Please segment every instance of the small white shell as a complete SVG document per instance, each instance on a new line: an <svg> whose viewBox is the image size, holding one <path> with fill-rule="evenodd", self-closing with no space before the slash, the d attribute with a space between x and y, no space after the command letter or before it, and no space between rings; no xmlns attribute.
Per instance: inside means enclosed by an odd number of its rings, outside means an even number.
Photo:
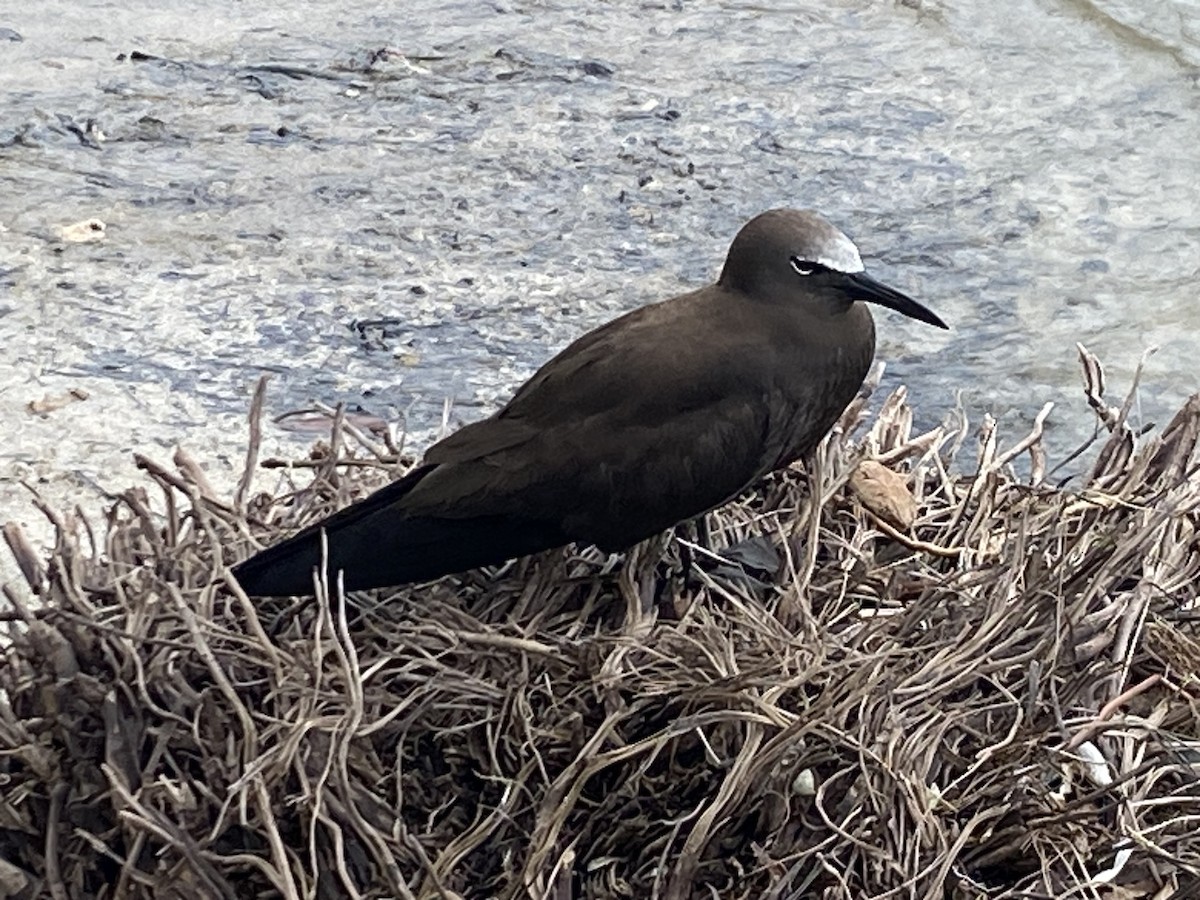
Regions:
<svg viewBox="0 0 1200 900"><path fill-rule="evenodd" d="M792 788L797 795L808 797L815 796L816 792L815 772L810 768L805 768L798 773L793 781Z"/></svg>
<svg viewBox="0 0 1200 900"><path fill-rule="evenodd" d="M1093 784L1098 787L1105 787L1111 785L1113 780L1107 761L1095 744L1089 741L1084 741L1076 749L1077 754L1083 761L1084 773Z"/></svg>

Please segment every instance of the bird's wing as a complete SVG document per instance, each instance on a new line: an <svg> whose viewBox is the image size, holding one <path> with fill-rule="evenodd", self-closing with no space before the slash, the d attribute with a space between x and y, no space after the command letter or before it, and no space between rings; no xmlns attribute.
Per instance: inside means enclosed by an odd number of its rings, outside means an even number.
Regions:
<svg viewBox="0 0 1200 900"><path fill-rule="evenodd" d="M602 421L571 436L580 446L571 450L577 459L585 446L601 446L602 452L593 451L592 465L570 468L558 476L563 480L565 498L575 498L562 522L565 531L609 550L621 549L734 498L765 473L776 453L770 432L771 404L767 396L735 392L690 410L682 410L660 421L629 423L610 431Z"/></svg>
<svg viewBox="0 0 1200 900"><path fill-rule="evenodd" d="M565 422L543 430L518 445L477 458L436 466L404 503L415 514L456 518L503 515L556 522L571 538L595 543L609 550L624 547L714 507L735 496L770 468L779 451L770 433L771 405L767 398L740 394L718 397L705 406L640 420L615 410Z"/></svg>

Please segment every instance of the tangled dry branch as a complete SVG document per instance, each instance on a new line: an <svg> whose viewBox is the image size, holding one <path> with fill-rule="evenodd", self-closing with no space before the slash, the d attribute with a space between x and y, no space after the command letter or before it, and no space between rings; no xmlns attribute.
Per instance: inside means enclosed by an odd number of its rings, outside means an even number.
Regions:
<svg viewBox="0 0 1200 900"><path fill-rule="evenodd" d="M1043 411L1029 436L1003 451L990 420L979 431L979 458L961 475L967 425L915 435L903 389L868 420L864 393L805 471L786 471L708 518L707 540L685 528L616 559L579 547L413 588L347 599L327 586L314 604L252 604L224 568L248 549L377 487L405 466L390 449L339 423L332 442L286 472L281 490L250 496L259 432L254 424L246 474L233 499L221 499L184 454L171 469L140 459L162 502L132 488L98 522L45 509L59 535L49 560L40 559L13 525L4 530L27 584L9 586L0 733L0 892L8 897L772 897L1169 897L1200 882L1200 636L1197 632L1200 397L1193 397L1160 435L1139 437L1104 399L1100 365L1082 348L1088 399L1105 427L1094 467L1066 489L1047 483Z"/></svg>

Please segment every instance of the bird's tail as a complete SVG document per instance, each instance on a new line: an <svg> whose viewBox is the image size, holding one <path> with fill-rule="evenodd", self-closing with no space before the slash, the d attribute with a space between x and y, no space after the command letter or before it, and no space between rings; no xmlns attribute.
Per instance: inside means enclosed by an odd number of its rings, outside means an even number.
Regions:
<svg viewBox="0 0 1200 900"><path fill-rule="evenodd" d="M345 590L360 590L433 580L444 575L492 564L569 543L556 527L500 515L454 518L407 515L402 498L433 468L426 465L356 504L344 509L233 567L233 574L250 596L302 596L314 593L314 571L322 566L321 535L325 533L328 546L327 570L330 587L336 586L339 571L343 574Z"/></svg>

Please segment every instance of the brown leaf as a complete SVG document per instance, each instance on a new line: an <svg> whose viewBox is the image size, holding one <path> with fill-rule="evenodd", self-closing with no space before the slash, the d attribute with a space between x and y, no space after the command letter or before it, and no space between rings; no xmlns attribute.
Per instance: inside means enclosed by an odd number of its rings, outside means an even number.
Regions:
<svg viewBox="0 0 1200 900"><path fill-rule="evenodd" d="M862 460L848 482L852 491L866 509L901 530L907 530L914 523L918 509L918 503L908 488L905 477L874 460Z"/></svg>

